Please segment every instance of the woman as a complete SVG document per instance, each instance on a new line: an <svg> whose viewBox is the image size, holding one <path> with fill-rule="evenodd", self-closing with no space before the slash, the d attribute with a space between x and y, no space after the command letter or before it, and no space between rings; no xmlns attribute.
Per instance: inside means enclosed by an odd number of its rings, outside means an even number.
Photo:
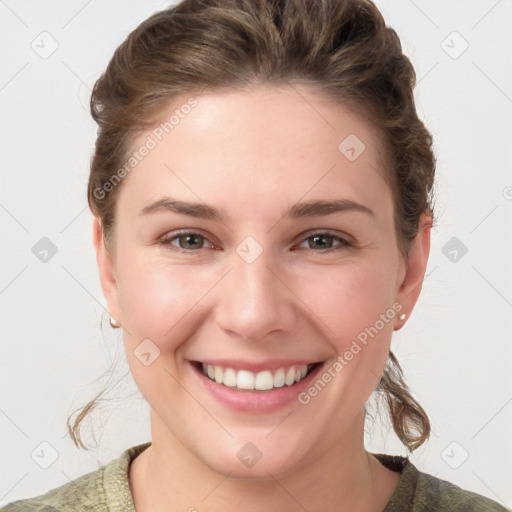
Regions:
<svg viewBox="0 0 512 512"><path fill-rule="evenodd" d="M414 69L401 50L399 39L370 1L285 1L187 0L144 21L120 46L93 91L90 108L99 128L88 188L99 273L113 328L122 328L127 360L134 379L151 409L151 442L127 449L119 459L42 496L12 503L2 510L98 510L150 512L187 510L348 511L506 510L494 501L419 471L407 458L366 452L363 439L366 402L375 390L386 397L395 433L411 453L428 439L430 427L427 415L408 390L390 347L392 332L404 326L418 299L428 260L433 213L431 193L435 167L432 138L416 114L413 97ZM78 420L70 430L78 446Z"/></svg>

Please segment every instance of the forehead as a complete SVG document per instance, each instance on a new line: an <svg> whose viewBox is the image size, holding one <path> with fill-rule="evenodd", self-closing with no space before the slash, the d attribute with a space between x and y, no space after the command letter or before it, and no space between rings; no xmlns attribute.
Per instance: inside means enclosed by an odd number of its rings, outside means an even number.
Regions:
<svg viewBox="0 0 512 512"><path fill-rule="evenodd" d="M176 98L160 111L155 127L139 135L132 145L131 151L139 152L146 145L145 156L137 158L120 199L141 207L165 192L189 200L224 200L229 197L232 203L245 202L245 213L250 214L271 206L278 201L298 201L302 196L321 197L346 195L355 200L375 203L389 192L385 179L384 160L379 133L372 123L347 107L319 94L303 83L292 83L282 86L260 86L240 91L212 91Z"/></svg>

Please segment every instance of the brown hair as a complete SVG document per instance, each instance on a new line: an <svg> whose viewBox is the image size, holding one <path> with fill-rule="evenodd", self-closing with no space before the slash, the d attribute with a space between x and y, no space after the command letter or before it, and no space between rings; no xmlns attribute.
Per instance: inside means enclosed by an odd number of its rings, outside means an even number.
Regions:
<svg viewBox="0 0 512 512"><path fill-rule="evenodd" d="M176 5L154 14L133 30L115 52L105 72L96 82L91 97L91 114L99 126L88 186L88 202L93 214L101 219L106 247L110 245L114 229L116 199L123 185L119 178L135 136L156 125L158 115L173 99L209 88L231 90L262 84L284 85L290 80L300 80L337 102L352 106L367 116L383 135L388 167L387 175L394 201L394 220L400 249L405 258L409 257L412 241L418 232L420 216L425 212L433 219L432 193L435 165L431 135L416 114L413 92L416 77L412 64L402 52L400 40L392 28L387 27L381 14L370 0L185 0ZM385 395L395 433L410 452L429 439L430 424L426 413L413 397L403 378L402 369L392 351L376 391ZM94 398L83 409L71 428L68 420L68 429L76 445L80 444L79 425L84 416L96 404Z"/></svg>

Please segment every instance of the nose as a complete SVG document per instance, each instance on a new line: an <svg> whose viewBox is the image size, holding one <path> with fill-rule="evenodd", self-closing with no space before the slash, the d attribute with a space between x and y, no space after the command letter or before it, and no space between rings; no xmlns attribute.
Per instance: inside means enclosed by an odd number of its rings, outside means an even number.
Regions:
<svg viewBox="0 0 512 512"><path fill-rule="evenodd" d="M218 299L216 311L216 317L219 327L230 334L238 336L242 339L254 342L269 340L292 330L296 323L296 297L287 283L286 274L264 251L256 260L249 263L234 253L233 268L222 284L222 288L218 292Z"/></svg>

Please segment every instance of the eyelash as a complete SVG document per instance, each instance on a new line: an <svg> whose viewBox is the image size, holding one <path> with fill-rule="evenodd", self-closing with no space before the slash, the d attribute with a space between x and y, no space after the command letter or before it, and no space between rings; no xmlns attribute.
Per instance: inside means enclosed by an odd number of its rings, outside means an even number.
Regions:
<svg viewBox="0 0 512 512"><path fill-rule="evenodd" d="M302 243L316 236L323 236L328 237L340 242L337 246L325 250L313 249L308 249L315 254L324 254L354 248L354 244L344 238L338 236L328 231L318 231L312 233L310 232L306 233L301 243ZM169 248L171 251L183 254L194 255L201 249L190 249L188 250L176 247L171 242L187 235L197 235L210 243L206 237L200 233L195 231L185 231L172 234L172 236L166 235L158 241L159 245Z"/></svg>

